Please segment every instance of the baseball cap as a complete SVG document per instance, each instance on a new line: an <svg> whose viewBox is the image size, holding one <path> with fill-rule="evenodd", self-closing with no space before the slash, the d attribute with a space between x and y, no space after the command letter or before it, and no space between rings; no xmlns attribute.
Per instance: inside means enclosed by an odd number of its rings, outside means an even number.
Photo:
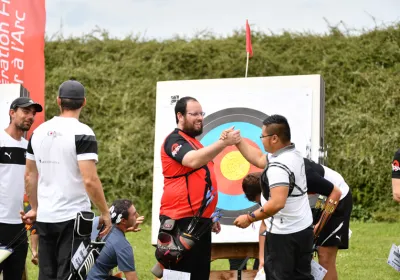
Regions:
<svg viewBox="0 0 400 280"><path fill-rule="evenodd" d="M59 88L58 94L59 98L78 99L84 99L85 97L85 89L83 85L79 82L75 80L69 80L62 83Z"/></svg>
<svg viewBox="0 0 400 280"><path fill-rule="evenodd" d="M19 97L12 102L10 106L10 111L11 109L14 110L18 108L16 107L25 108L30 106L34 106L37 113L38 112L42 112L43 110L42 106L34 101L28 97Z"/></svg>

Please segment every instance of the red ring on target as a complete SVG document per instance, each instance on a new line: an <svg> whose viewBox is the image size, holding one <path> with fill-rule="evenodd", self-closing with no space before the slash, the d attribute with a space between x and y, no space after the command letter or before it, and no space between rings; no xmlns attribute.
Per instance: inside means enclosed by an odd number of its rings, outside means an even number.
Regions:
<svg viewBox="0 0 400 280"><path fill-rule="evenodd" d="M218 179L218 190L223 193L230 195L239 195L243 193L242 187L242 183L243 179L247 174L260 171L258 168L250 164L244 159L243 159L246 163L248 167L245 173L242 169L239 174L244 174L235 180L230 179L225 176L223 170L223 166L220 164L223 163L224 159L226 160L230 153L235 152L240 153L236 147L237 146L229 146L222 151L214 160L214 170ZM251 145L259 149L258 145L254 142L246 137L242 139ZM233 162L227 164L233 164L232 168L237 168L238 166Z"/></svg>

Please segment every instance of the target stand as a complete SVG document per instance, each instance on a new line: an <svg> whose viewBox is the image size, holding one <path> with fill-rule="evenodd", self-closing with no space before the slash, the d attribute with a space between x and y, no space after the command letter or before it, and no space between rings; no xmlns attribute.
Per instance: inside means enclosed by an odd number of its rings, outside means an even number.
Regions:
<svg viewBox="0 0 400 280"><path fill-rule="evenodd" d="M290 124L292 140L303 156L312 159L317 162L323 163L324 153L324 81L320 75L300 75L296 76L261 77L247 78L171 81L157 82L157 88L153 182L152 227L151 243L156 246L158 233L160 227L159 214L164 182L160 149L166 137L176 125L174 110L177 100L185 96L191 96L199 100L203 110L206 114L203 120L203 133L197 137L204 147L210 146L218 140L223 131L234 126L235 131L239 129L243 141L266 153L260 137L264 120L270 115L277 114L285 116ZM222 215L221 221L221 233L212 235L212 250L211 257L212 261L222 259L228 264L228 259L258 258L258 248L259 226L261 222L257 222L245 229L238 228L232 223L239 216L260 208L258 204L248 201L242 190L242 182L246 175L261 170L247 162L235 146L228 146L213 159L218 192L218 200L217 207ZM236 271L225 270L210 272L210 279L253 279L258 271L248 270Z"/></svg>
<svg viewBox="0 0 400 280"><path fill-rule="evenodd" d="M229 259L237 259L254 258L254 259L259 257L259 247L258 243L238 243L232 244L224 243L215 243L217 244L212 244L211 261L222 259L226 260L227 263ZM257 270L227 270L213 271L213 269L210 273L210 280L253 280L257 274ZM156 280L160 280L159 278L155 277Z"/></svg>
<svg viewBox="0 0 400 280"><path fill-rule="evenodd" d="M224 259L228 262L228 259L236 259L255 258L259 258L259 247L258 243L238 243L232 244L224 243L217 243L212 245L211 260ZM220 271L211 271L209 280L237 280L253 280L257 274L257 270L224 270Z"/></svg>

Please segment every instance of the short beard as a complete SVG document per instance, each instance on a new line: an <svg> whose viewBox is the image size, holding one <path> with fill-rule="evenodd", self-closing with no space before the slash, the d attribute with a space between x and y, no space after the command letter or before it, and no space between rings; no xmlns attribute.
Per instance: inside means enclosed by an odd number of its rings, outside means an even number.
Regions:
<svg viewBox="0 0 400 280"><path fill-rule="evenodd" d="M21 125L16 125L16 128L20 130L25 132L30 130L31 126L32 125L26 126L23 124L19 124Z"/></svg>
<svg viewBox="0 0 400 280"><path fill-rule="evenodd" d="M203 128L202 126L200 130L195 130L192 128L188 129L190 128L184 128L183 131L188 135L193 138L194 138L202 134L203 132Z"/></svg>

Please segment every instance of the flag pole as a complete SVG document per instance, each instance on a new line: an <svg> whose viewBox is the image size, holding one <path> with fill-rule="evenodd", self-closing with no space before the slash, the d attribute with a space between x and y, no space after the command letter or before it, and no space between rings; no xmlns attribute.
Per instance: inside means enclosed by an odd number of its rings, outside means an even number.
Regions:
<svg viewBox="0 0 400 280"><path fill-rule="evenodd" d="M248 71L249 59L249 52L247 52L246 68L245 74L245 78L247 78Z"/></svg>

